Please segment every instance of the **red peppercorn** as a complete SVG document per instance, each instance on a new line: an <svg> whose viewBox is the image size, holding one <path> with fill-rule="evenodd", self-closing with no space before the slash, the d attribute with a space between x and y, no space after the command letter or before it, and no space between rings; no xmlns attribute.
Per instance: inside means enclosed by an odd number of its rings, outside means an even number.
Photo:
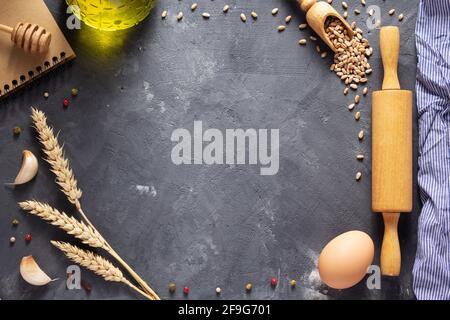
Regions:
<svg viewBox="0 0 450 320"><path fill-rule="evenodd" d="M63 100L63 105L64 107L68 107L70 103L70 102L67 98Z"/></svg>
<svg viewBox="0 0 450 320"><path fill-rule="evenodd" d="M26 241L30 242L32 239L32 235L30 234L26 234L25 237L25 241Z"/></svg>
<svg viewBox="0 0 450 320"><path fill-rule="evenodd" d="M271 282L270 280L271 286L275 287L276 286L278 282L277 278L276 279L275 277L271 278Z"/></svg>
<svg viewBox="0 0 450 320"><path fill-rule="evenodd" d="M185 295L189 294L190 288L186 286L186 287L183 288L183 292Z"/></svg>

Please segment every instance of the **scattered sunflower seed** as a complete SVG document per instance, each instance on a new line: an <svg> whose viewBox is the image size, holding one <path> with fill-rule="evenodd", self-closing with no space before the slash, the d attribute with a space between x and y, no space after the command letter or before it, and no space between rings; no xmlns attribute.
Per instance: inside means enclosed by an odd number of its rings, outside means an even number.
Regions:
<svg viewBox="0 0 450 320"><path fill-rule="evenodd" d="M356 95L354 100L357 105L360 101L360 96L358 95Z"/></svg>
<svg viewBox="0 0 450 320"><path fill-rule="evenodd" d="M353 83L351 85L350 83L350 88L354 90L357 90L358 89L358 85Z"/></svg>
<svg viewBox="0 0 450 320"><path fill-rule="evenodd" d="M358 121L360 120L361 116L361 112L359 111L355 113L355 120Z"/></svg>
<svg viewBox="0 0 450 320"><path fill-rule="evenodd" d="M241 13L240 16L240 18L242 22L246 22L247 20L246 15L243 13Z"/></svg>
<svg viewBox="0 0 450 320"><path fill-rule="evenodd" d="M360 10L356 9L354 11L355 15L359 15L360 14Z"/></svg>
<svg viewBox="0 0 450 320"><path fill-rule="evenodd" d="M375 10L374 9L370 9L368 12L369 16L373 16L375 12Z"/></svg>
<svg viewBox="0 0 450 320"><path fill-rule="evenodd" d="M358 138L359 140L363 140L364 138L364 132L362 129L358 134Z"/></svg>
<svg viewBox="0 0 450 320"><path fill-rule="evenodd" d="M164 10L161 15L162 19L165 19L167 17L168 13L168 11L166 10Z"/></svg>
<svg viewBox="0 0 450 320"><path fill-rule="evenodd" d="M306 45L307 41L306 39L300 39L298 43L300 44L298 45Z"/></svg>
<svg viewBox="0 0 450 320"><path fill-rule="evenodd" d="M398 16L398 20L401 21L404 19L404 14L403 13Z"/></svg>
<svg viewBox="0 0 450 320"><path fill-rule="evenodd" d="M332 4L333 0L327 0L328 5L329 4Z"/></svg>
<svg viewBox="0 0 450 320"><path fill-rule="evenodd" d="M323 52L321 53L321 57L322 59L326 58L327 54L326 50L325 52Z"/></svg>
<svg viewBox="0 0 450 320"><path fill-rule="evenodd" d="M206 12L204 13L202 13L202 17L206 19L209 19L210 18L210 14Z"/></svg>
<svg viewBox="0 0 450 320"><path fill-rule="evenodd" d="M255 12L251 12L251 14L252 18L256 20L258 17L257 13Z"/></svg>
<svg viewBox="0 0 450 320"><path fill-rule="evenodd" d="M349 87L345 87L343 92L345 96L346 95L347 95L349 91Z"/></svg>
<svg viewBox="0 0 450 320"><path fill-rule="evenodd" d="M317 38L316 37L311 35L309 38L311 39L309 40L316 41L317 41Z"/></svg>
<svg viewBox="0 0 450 320"><path fill-rule="evenodd" d="M351 111L355 108L355 104L353 103L348 106L348 110Z"/></svg>
<svg viewBox="0 0 450 320"><path fill-rule="evenodd" d="M368 89L366 86L363 90L363 95L367 95L368 91Z"/></svg>
<svg viewBox="0 0 450 320"><path fill-rule="evenodd" d="M193 3L191 6L191 11L195 11L197 9L198 5L197 3Z"/></svg>
<svg viewBox="0 0 450 320"><path fill-rule="evenodd" d="M302 30L306 29L308 25L305 23L299 25L299 29Z"/></svg>
<svg viewBox="0 0 450 320"><path fill-rule="evenodd" d="M348 12L346 11L344 11L343 15L344 19L347 19L348 17Z"/></svg>
<svg viewBox="0 0 450 320"><path fill-rule="evenodd" d="M321 50L319 45L315 45L317 46L315 48L318 53L321 53Z"/></svg>
<svg viewBox="0 0 450 320"><path fill-rule="evenodd" d="M176 17L177 20L180 21L183 19L183 12L179 12Z"/></svg>
<svg viewBox="0 0 450 320"><path fill-rule="evenodd" d="M271 15L276 15L279 11L279 9L278 8L274 8L275 9L272 9L271 13L273 14Z"/></svg>
<svg viewBox="0 0 450 320"><path fill-rule="evenodd" d="M361 161L364 160L364 155L360 154L359 154L356 156L357 160Z"/></svg>
<svg viewBox="0 0 450 320"><path fill-rule="evenodd" d="M361 3L364 7L366 5L366 1L365 0L361 0Z"/></svg>
<svg viewBox="0 0 450 320"><path fill-rule="evenodd" d="M223 8L223 12L226 13L229 11L230 6L229 5L225 5Z"/></svg>
<svg viewBox="0 0 450 320"><path fill-rule="evenodd" d="M290 15L286 17L285 20L286 23L290 23L292 19L292 16Z"/></svg>
<svg viewBox="0 0 450 320"><path fill-rule="evenodd" d="M279 32L283 32L286 28L287 27L283 25L279 25L277 28L277 29Z"/></svg>
<svg viewBox="0 0 450 320"><path fill-rule="evenodd" d="M344 0L342 3L342 7L345 9L348 9L348 5Z"/></svg>
<svg viewBox="0 0 450 320"><path fill-rule="evenodd" d="M395 13L395 9L390 9L392 10L389 10L388 14L389 12L389 16L390 14L391 16Z"/></svg>
<svg viewBox="0 0 450 320"><path fill-rule="evenodd" d="M360 181L362 177L362 173L361 172L357 172L355 177L356 181Z"/></svg>

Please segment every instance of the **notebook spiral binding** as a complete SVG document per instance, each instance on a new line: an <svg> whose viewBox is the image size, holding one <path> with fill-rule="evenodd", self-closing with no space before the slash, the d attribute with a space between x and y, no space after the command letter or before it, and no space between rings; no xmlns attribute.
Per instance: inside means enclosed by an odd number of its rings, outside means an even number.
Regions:
<svg viewBox="0 0 450 320"><path fill-rule="evenodd" d="M36 66L34 70L29 70L27 75L20 75L18 79L14 79L9 83L4 84L0 89L0 99L6 96L10 93L15 89L25 85L47 73L47 72L60 63L64 62L66 59L66 53L63 51L61 51L59 57L53 56L51 61L46 61L41 65Z"/></svg>

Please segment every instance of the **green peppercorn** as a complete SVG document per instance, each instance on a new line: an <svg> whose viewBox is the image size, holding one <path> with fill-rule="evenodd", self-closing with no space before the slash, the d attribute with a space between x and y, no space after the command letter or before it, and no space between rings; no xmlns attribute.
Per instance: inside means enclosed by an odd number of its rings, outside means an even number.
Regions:
<svg viewBox="0 0 450 320"><path fill-rule="evenodd" d="M79 92L77 88L72 88L71 90L71 94L73 97L77 96Z"/></svg>
<svg viewBox="0 0 450 320"><path fill-rule="evenodd" d="M19 220L18 219L14 219L12 222L13 227L14 226L18 226L19 224Z"/></svg>
<svg viewBox="0 0 450 320"><path fill-rule="evenodd" d="M22 131L22 129L18 126L14 126L16 127L13 127L12 131L14 135L20 135Z"/></svg>
<svg viewBox="0 0 450 320"><path fill-rule="evenodd" d="M168 286L169 291L171 294L175 293L176 289L176 284L174 283L170 283Z"/></svg>

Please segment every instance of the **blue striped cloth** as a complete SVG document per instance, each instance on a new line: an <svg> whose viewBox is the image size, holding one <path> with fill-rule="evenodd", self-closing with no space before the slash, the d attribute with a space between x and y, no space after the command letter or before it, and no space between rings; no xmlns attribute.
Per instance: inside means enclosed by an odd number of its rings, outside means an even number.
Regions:
<svg viewBox="0 0 450 320"><path fill-rule="evenodd" d="M419 122L419 167L418 180L423 208L419 219L418 244L415 263L413 270L413 286L415 294L418 299L443 299L450 300L450 133L449 129L450 91L450 0L421 0L416 27L416 41L418 60L417 81L416 85Z"/></svg>

